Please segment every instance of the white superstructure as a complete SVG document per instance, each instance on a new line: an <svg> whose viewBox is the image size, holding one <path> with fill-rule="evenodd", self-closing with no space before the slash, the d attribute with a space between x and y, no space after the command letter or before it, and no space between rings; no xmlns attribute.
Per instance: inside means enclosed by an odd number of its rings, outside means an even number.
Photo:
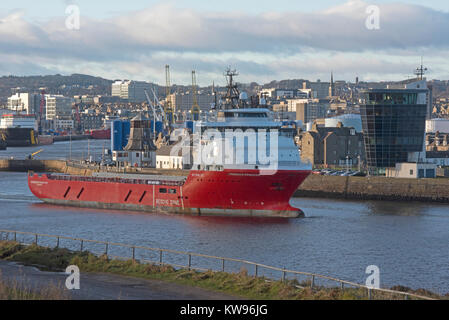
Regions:
<svg viewBox="0 0 449 320"><path fill-rule="evenodd" d="M1 117L0 122L0 129L15 128L24 128L33 129L37 131L37 122L34 114L6 114Z"/></svg>
<svg viewBox="0 0 449 320"><path fill-rule="evenodd" d="M294 142L295 127L282 126L282 123L274 120L272 112L267 109L257 108L249 108L245 109L231 109L218 111L216 121L197 121L195 130L196 134L197 148L194 141L194 169L210 170L239 169L282 170L311 170L311 165L301 162L299 151Z"/></svg>

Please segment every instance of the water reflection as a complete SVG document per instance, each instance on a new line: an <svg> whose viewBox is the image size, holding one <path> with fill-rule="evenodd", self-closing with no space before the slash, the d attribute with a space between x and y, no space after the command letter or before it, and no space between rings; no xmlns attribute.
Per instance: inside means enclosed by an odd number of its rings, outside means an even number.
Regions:
<svg viewBox="0 0 449 320"><path fill-rule="evenodd" d="M369 210L371 215L380 215L403 216L421 216L425 214L428 204L414 201L408 202L396 201L398 202L388 201L367 201L366 204Z"/></svg>

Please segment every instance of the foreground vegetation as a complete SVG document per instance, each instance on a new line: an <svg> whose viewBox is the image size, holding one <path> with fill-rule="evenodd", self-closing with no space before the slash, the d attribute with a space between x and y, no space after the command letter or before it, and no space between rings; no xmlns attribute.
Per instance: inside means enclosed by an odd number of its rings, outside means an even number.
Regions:
<svg viewBox="0 0 449 320"><path fill-rule="evenodd" d="M33 288L25 286L16 281L6 281L2 279L0 274L0 300L65 300L69 299L68 295L64 291L63 289L53 285L50 285L46 288L42 290L37 290Z"/></svg>
<svg viewBox="0 0 449 320"><path fill-rule="evenodd" d="M211 272L213 271L201 272L182 269L177 270L170 266L162 266L151 264L142 264L131 260L125 261L109 259L105 256L96 256L88 252L75 252L59 248L50 249L34 245L24 246L14 242L0 242L0 259L20 262L27 265L32 265L48 271L62 271L69 265L77 265L82 272L89 272L110 273L142 278L160 280L203 288L226 293L235 296L250 299L293 299L321 299L330 300L353 299L367 299L367 293L366 289L347 288L343 290L339 288L315 287L311 289L308 282L300 283L296 280L278 281L270 281L262 277L249 276L244 269L237 273ZM11 299L58 298L58 291L53 289L38 294L18 289L4 289L6 293L2 294L1 278L0 281L0 299L5 297ZM393 289L430 297L438 299L443 298L449 298L448 294L442 297L423 289L414 290L404 287L394 287ZM403 295L394 295L376 292L371 298L376 299L404 299Z"/></svg>

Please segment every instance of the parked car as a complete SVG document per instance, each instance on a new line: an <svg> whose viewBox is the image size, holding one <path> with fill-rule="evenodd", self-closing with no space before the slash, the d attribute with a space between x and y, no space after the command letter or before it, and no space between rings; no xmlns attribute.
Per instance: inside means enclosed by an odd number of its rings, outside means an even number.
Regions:
<svg viewBox="0 0 449 320"><path fill-rule="evenodd" d="M363 177L367 175L366 174L362 172L358 171L355 172L351 175L354 176L359 176Z"/></svg>

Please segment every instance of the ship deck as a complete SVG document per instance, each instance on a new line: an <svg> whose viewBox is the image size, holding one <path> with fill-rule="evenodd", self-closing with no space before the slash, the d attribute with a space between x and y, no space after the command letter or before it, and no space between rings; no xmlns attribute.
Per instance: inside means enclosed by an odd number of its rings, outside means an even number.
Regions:
<svg viewBox="0 0 449 320"><path fill-rule="evenodd" d="M64 174L46 174L47 178L50 180L71 181L88 182L111 183L137 184L150 185L182 186L185 182L185 177L158 176L152 175L140 175L116 174L108 176L75 176Z"/></svg>

